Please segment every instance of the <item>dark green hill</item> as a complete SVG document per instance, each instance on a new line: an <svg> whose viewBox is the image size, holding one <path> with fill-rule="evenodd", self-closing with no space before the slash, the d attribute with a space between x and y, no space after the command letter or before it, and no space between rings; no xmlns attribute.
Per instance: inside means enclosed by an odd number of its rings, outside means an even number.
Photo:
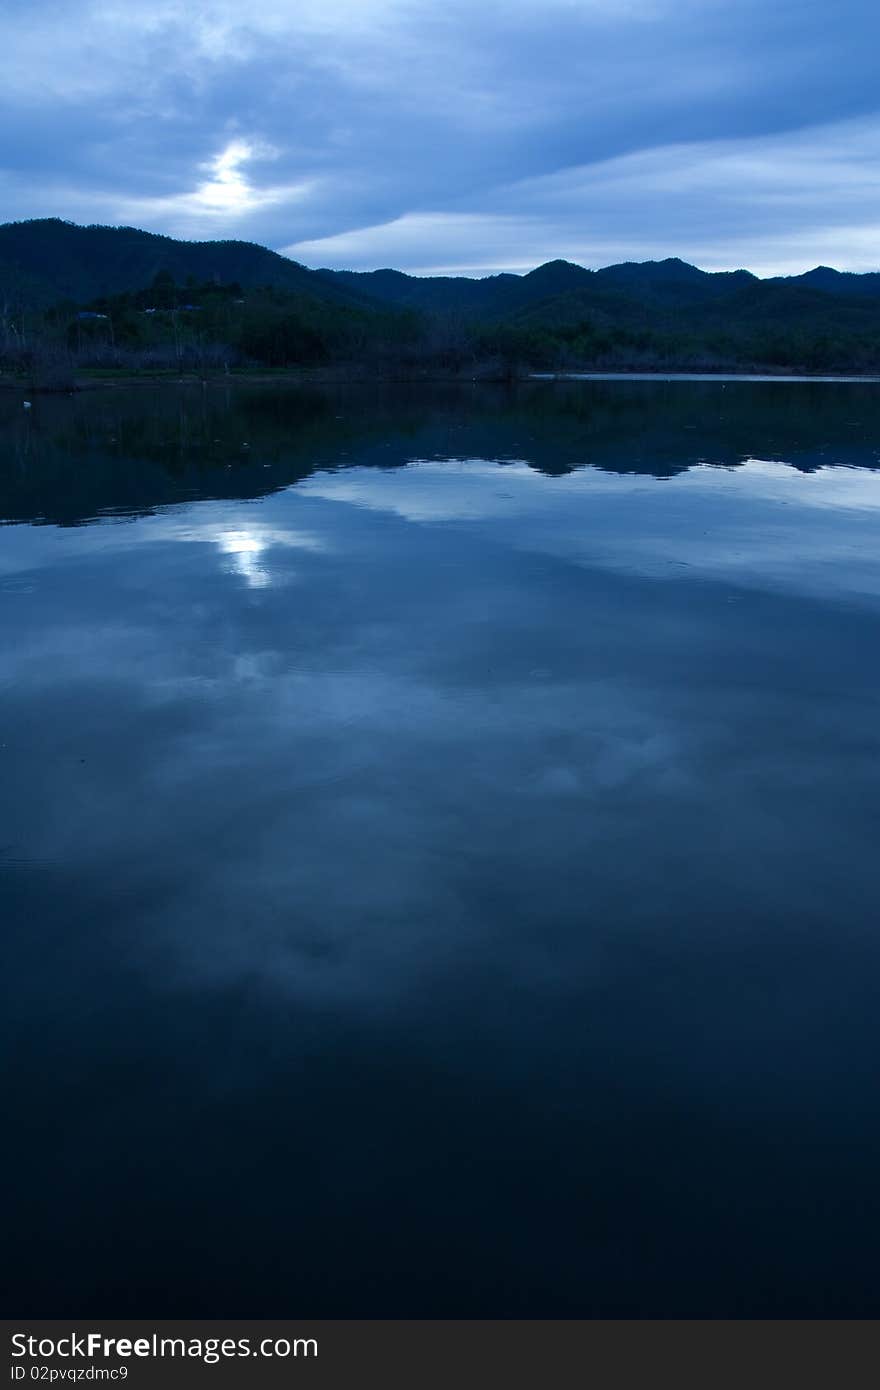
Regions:
<svg viewBox="0 0 880 1390"><path fill-rule="evenodd" d="M880 297L880 273L870 272L860 274L848 272L842 272L826 266L819 266L799 276L791 277L777 277L774 283L793 285L802 285L838 296Z"/></svg>
<svg viewBox="0 0 880 1390"><path fill-rule="evenodd" d="M483 319L516 312L548 298L580 288L594 280L594 273L569 262L558 260L542 265L522 276L506 273L475 279L467 277L420 277L389 269L367 272L320 270L319 274L328 280L375 299L432 313L459 313Z"/></svg>
<svg viewBox="0 0 880 1390"><path fill-rule="evenodd" d="M466 277L420 277L389 269L366 272L322 270L317 272L327 283L341 285L350 291L397 306L412 308L431 313L447 313L452 312L482 315L505 310L519 302L518 291L525 277L504 274L477 279Z"/></svg>
<svg viewBox="0 0 880 1390"><path fill-rule="evenodd" d="M265 247L241 241L185 242L128 227L80 226L57 219L43 219L0 225L0 293L18 295L32 307L44 307L63 299L84 303L149 285L158 273L168 271L180 285L191 279L196 282L239 283L244 289L269 286L339 303L364 303L364 295L355 288L332 281Z"/></svg>
<svg viewBox="0 0 880 1390"><path fill-rule="evenodd" d="M591 307L597 312L623 312L626 317L644 317L644 309L703 309L711 314L713 305L723 312L765 302L772 314L788 304L794 312L808 304L818 311L828 308L829 299L880 299L880 273L852 274L821 266L798 276L760 279L745 269L728 272L706 272L675 257L661 261L627 262L592 271L563 260L550 261L521 276L502 274L476 280L465 277L416 277L393 270L362 272L321 270L321 276L378 300L419 308L429 312L459 311L484 319L543 311L544 306L564 295L572 301L564 317ZM810 297L815 290L824 296L818 300Z"/></svg>

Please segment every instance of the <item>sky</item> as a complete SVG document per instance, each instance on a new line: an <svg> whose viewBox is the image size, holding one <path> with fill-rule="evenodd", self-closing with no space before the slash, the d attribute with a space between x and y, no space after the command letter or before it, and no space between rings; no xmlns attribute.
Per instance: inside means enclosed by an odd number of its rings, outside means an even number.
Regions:
<svg viewBox="0 0 880 1390"><path fill-rule="evenodd" d="M522 272L558 256L590 267L676 255L710 270L745 267L761 275L798 273L820 263L857 271L880 269L880 88L876 76L880 13L876 0L497 0L220 0L4 0L0 16L0 219L58 216L82 223L126 224L191 239L240 238L270 246L308 265L367 270L390 265L416 274Z"/></svg>

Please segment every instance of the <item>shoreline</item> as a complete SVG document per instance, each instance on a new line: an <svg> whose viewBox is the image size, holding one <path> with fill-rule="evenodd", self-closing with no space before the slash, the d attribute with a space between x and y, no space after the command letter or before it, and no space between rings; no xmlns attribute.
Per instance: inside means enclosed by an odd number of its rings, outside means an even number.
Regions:
<svg viewBox="0 0 880 1390"><path fill-rule="evenodd" d="M56 387L42 387L19 377L0 376L0 390L37 395L71 395L95 389L159 385L193 386L278 385L324 386L337 385L396 385L407 386L441 384L513 386L528 383L550 384L583 381L650 381L685 382L714 381L724 384L735 382L776 383L880 384L880 374L838 373L807 373L778 369L698 371L686 368L654 370L582 370L493 374L432 371L423 373L393 372L378 374L347 369L291 368L241 368L227 372L180 372L170 369L89 373L75 376L72 382Z"/></svg>
<svg viewBox="0 0 880 1390"><path fill-rule="evenodd" d="M832 373L807 373L771 371L693 371L670 369L650 372L632 371L620 372L604 371L533 373L523 379L535 381L567 381L590 380L616 381L621 380L662 381L718 381L722 383L741 381L753 382L796 383L818 382L835 383L880 383L880 374Z"/></svg>

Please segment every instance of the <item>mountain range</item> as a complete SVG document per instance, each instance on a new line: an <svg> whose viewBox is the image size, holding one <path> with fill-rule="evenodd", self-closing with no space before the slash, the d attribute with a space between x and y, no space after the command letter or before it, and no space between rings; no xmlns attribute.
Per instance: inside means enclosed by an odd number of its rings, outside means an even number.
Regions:
<svg viewBox="0 0 880 1390"><path fill-rule="evenodd" d="M84 302L147 285L160 270L170 272L178 283L197 281L237 282L244 288L270 286L337 302L391 304L430 312L457 311L484 317L516 313L561 296L588 296L610 309L622 298L646 304L704 306L809 292L850 300L880 299L880 272L857 274L820 266L796 276L760 279L746 270L708 273L679 259L620 263L594 271L564 260L552 260L523 275L503 273L482 278L410 275L389 268L365 272L309 268L261 245L240 241L183 241L129 227L83 226L52 218L0 224L0 294L22 293L42 306L63 299Z"/></svg>
<svg viewBox="0 0 880 1390"><path fill-rule="evenodd" d="M62 301L80 306L145 289L163 271L178 285L240 285L242 294L270 288L308 312L311 333L322 316L406 314L418 320L424 342L442 325L448 339L453 324L474 354L510 356L534 366L669 363L719 365L775 364L817 368L876 370L880 363L880 273L853 274L821 266L796 276L759 278L746 270L707 272L676 258L591 269L556 259L522 275L504 273L485 277L413 276L390 268L366 272L309 268L262 246L240 241L186 242L127 227L78 226L55 218L0 225L0 317L16 309L46 310Z"/></svg>

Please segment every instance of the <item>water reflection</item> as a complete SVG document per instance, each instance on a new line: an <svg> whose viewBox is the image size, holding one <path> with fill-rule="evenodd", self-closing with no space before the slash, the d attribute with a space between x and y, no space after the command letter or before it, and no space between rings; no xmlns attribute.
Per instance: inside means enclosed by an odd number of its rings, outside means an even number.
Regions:
<svg viewBox="0 0 880 1390"><path fill-rule="evenodd" d="M10 525L0 531L3 727L0 880L15 993L5 1020L19 1065L10 1079L19 1312L83 1313L451 1315L868 1313L878 1233L875 991L877 892L872 868L879 811L877 486L870 467L879 411L867 387L791 387L743 386L721 432L712 391L679 383L677 396L615 382L583 399L545 387L515 398L459 392L307 395L140 395L39 403L28 449L16 414L5 437L4 515L66 524ZM698 461L720 447L746 447L722 468Z"/></svg>
<svg viewBox="0 0 880 1390"><path fill-rule="evenodd" d="M73 524L107 512L132 514L195 498L259 497L320 471L358 465L394 469L415 459L484 458L499 461L524 461L530 468L554 477L585 465L615 473L668 477L699 464L734 467L753 457L779 461L805 471L837 464L876 469L880 456L877 429L877 383L594 382L533 383L511 390L486 386L289 388L151 387L97 391L71 398L40 397L26 413L14 392L0 393L0 421L4 458L0 474L0 518Z"/></svg>

